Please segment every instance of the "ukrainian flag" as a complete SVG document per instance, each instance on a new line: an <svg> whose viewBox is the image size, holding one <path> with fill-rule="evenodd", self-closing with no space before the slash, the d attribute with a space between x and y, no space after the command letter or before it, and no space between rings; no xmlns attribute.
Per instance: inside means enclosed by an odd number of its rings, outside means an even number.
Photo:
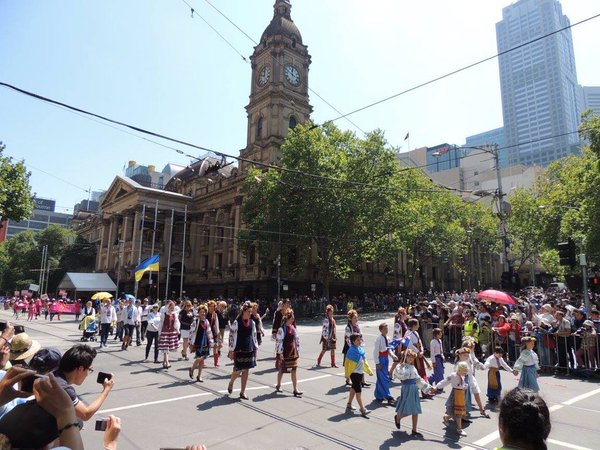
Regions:
<svg viewBox="0 0 600 450"><path fill-rule="evenodd" d="M135 279L138 283L140 281L146 271L159 271L159 255L155 255L141 262L135 269Z"/></svg>

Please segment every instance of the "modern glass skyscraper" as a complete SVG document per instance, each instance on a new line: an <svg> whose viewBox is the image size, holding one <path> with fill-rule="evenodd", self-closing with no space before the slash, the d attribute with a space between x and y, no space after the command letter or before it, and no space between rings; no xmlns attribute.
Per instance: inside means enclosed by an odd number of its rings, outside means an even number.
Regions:
<svg viewBox="0 0 600 450"><path fill-rule="evenodd" d="M500 56L499 61L505 140L508 155L508 164L544 165L579 150L579 140L577 133L566 134L577 130L580 111L576 70L571 30L567 29ZM569 25L569 20L562 12L561 4L556 0L521 0L503 9L503 20L496 24L497 48L500 53Z"/></svg>

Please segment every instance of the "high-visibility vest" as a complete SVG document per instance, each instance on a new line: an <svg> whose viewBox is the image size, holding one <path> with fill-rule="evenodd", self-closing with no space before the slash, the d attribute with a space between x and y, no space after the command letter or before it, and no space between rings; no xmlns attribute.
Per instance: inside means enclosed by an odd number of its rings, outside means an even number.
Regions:
<svg viewBox="0 0 600 450"><path fill-rule="evenodd" d="M476 343L478 343L479 329L479 328L474 329L474 324L475 326L476 322L475 320L469 320L464 322L463 328L464 336L469 336L473 337Z"/></svg>

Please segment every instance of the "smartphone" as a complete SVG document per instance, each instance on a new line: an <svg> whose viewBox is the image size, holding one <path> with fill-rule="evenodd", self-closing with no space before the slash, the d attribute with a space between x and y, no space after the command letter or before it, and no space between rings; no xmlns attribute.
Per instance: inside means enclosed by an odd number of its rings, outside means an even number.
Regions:
<svg viewBox="0 0 600 450"><path fill-rule="evenodd" d="M97 383L102 384L103 384L106 379L111 380L113 375L111 373L99 372L97 378Z"/></svg>
<svg viewBox="0 0 600 450"><path fill-rule="evenodd" d="M0 332L2 332L6 329L7 323L8 322L0 321Z"/></svg>
<svg viewBox="0 0 600 450"><path fill-rule="evenodd" d="M16 334L24 333L24 326L22 325L14 325L15 333Z"/></svg>
<svg viewBox="0 0 600 450"><path fill-rule="evenodd" d="M99 418L101 419L97 419L95 423L95 430L98 431L105 431L107 427L108 419L106 418Z"/></svg>

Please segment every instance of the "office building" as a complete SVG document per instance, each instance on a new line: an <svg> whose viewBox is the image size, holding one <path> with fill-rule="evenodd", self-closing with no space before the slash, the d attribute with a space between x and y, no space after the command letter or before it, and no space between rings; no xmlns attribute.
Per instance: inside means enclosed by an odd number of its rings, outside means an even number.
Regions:
<svg viewBox="0 0 600 450"><path fill-rule="evenodd" d="M36 231L45 230L50 224L55 224L65 228L69 227L71 215L62 213L55 212L55 200L40 198L35 198L33 212L30 218L19 221L15 221L9 220L3 223L2 232L0 232L0 240L9 239L20 232L28 230Z"/></svg>
<svg viewBox="0 0 600 450"><path fill-rule="evenodd" d="M567 29L499 56L500 78L504 124L505 144L508 148L508 164L544 165L579 150L580 142L577 130L581 108L571 30ZM501 53L570 25L569 19L562 13L561 4L556 0L521 0L503 9L503 18L496 26L498 52Z"/></svg>

